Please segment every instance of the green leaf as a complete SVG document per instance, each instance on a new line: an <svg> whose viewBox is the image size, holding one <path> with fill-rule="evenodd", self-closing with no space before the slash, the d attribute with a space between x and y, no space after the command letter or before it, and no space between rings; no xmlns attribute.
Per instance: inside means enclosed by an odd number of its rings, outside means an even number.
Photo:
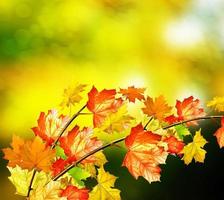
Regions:
<svg viewBox="0 0 224 200"><path fill-rule="evenodd" d="M61 146L57 146L55 147L56 151L56 156L59 157L60 157L65 160L66 158L67 160L67 157L64 152L63 148L59 147Z"/></svg>
<svg viewBox="0 0 224 200"><path fill-rule="evenodd" d="M85 170L81 168L77 167L75 167L70 170L68 172L80 186L85 186L84 182L82 181L85 180L89 177L92 175L91 174Z"/></svg>
<svg viewBox="0 0 224 200"><path fill-rule="evenodd" d="M185 127L187 126L182 125L179 125L175 126L175 128L178 136L182 141L184 137L184 136L189 135L191 134L189 130L187 130L189 129Z"/></svg>

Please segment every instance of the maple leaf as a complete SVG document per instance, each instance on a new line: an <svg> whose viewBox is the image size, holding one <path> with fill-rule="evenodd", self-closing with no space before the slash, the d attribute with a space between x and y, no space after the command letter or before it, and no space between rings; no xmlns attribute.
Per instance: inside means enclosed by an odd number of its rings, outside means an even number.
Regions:
<svg viewBox="0 0 224 200"><path fill-rule="evenodd" d="M164 148L158 145L161 141L161 136L154 134L150 131L145 131L141 123L135 127L131 129L131 131L130 135L126 137L125 142L127 149L128 147L128 151L126 154L122 165L127 167L129 171L136 179L140 176L142 176L151 183L151 182L160 180L160 174L161 170L159 166L159 164L165 164L166 159L168 154L164 149Z"/></svg>
<svg viewBox="0 0 224 200"><path fill-rule="evenodd" d="M221 122L221 127L216 131L214 135L216 136L217 140L218 143L220 148L224 147L224 117L222 117Z"/></svg>
<svg viewBox="0 0 224 200"><path fill-rule="evenodd" d="M178 100L176 102L177 115L178 115L177 117L173 115L167 117L165 120L171 124L177 122L187 120L198 117L202 117L206 115L203 108L200 107L200 101L199 99L195 99L195 101L193 96L191 96L189 97L184 99L182 102ZM193 122L187 122L186 125L197 125L197 122L195 121L191 121Z"/></svg>
<svg viewBox="0 0 224 200"><path fill-rule="evenodd" d="M50 181L45 187L41 186L38 186L36 189L32 190L30 195L29 200L67 200L67 198L65 197L60 197L61 189L61 183L57 181Z"/></svg>
<svg viewBox="0 0 224 200"><path fill-rule="evenodd" d="M172 107L168 106L168 105L164 97L165 96L160 95L160 96L155 98L155 100L152 98L148 96L144 103L145 105L144 109L143 107L142 110L143 112L149 116L152 116L156 118L160 121L163 121L165 117L166 117L170 114Z"/></svg>
<svg viewBox="0 0 224 200"><path fill-rule="evenodd" d="M184 143L182 141L178 140L177 139L177 138L173 136L168 136L170 137L166 137L166 138L162 140L168 144L168 149L167 151L172 154L181 154L181 150L182 151L184 147Z"/></svg>
<svg viewBox="0 0 224 200"><path fill-rule="evenodd" d="M109 200L111 199L116 200L120 200L120 191L117 189L113 188L116 180L116 177L112 175L108 172L105 172L104 168L102 167L98 169L98 173L97 180L98 183L93 189L90 193L90 200Z"/></svg>
<svg viewBox="0 0 224 200"><path fill-rule="evenodd" d="M76 161L90 152L99 147L102 146L102 142L95 137L91 137L93 134L93 130L90 128L85 128L84 127L82 131L80 131L78 126L75 126L68 134L67 136L64 136L60 138L60 145L64 150L64 152L68 159L64 159L60 158L52 165L54 174L55 175L62 171L67 165L72 163ZM82 164L89 163L93 163L97 161L99 159L94 155L92 155L82 161Z"/></svg>
<svg viewBox="0 0 224 200"><path fill-rule="evenodd" d="M207 103L207 107L212 107L217 111L223 112L224 110L224 97L214 97L212 100Z"/></svg>
<svg viewBox="0 0 224 200"><path fill-rule="evenodd" d="M182 140L183 140L184 136L189 135L191 134L187 127L181 124L176 126L175 125L175 129L178 137Z"/></svg>
<svg viewBox="0 0 224 200"><path fill-rule="evenodd" d="M62 108L63 110L66 107L71 108L69 107L73 106L81 101L82 99L81 93L85 90L83 89L88 85L82 84L78 84L74 87L69 87L64 90L63 99L60 105Z"/></svg>
<svg viewBox="0 0 224 200"><path fill-rule="evenodd" d="M14 135L12 141L11 145L12 149L11 148L7 148L3 149L4 155L5 153L4 159L5 159L9 160L8 165L10 167L16 167L16 165L18 165L24 169L29 169L31 170L35 168L39 170L43 170L45 172L49 172L51 168L51 164L53 159L55 156L55 151L50 149L50 147L46 146L40 138L36 136L33 140L31 140L25 141L20 138Z"/></svg>
<svg viewBox="0 0 224 200"><path fill-rule="evenodd" d="M141 101L142 100L144 100L144 94L145 88L136 88L133 86L131 86L126 89L120 89L119 93L120 93L127 99L131 102L135 103L136 98L137 99Z"/></svg>
<svg viewBox="0 0 224 200"><path fill-rule="evenodd" d="M58 116L58 112L55 110L49 110L47 114L46 114L43 112L41 112L38 120L38 127L33 127L32 129L36 135L40 137L45 141L46 141L49 146L52 144L59 135L67 122L68 122L68 117L66 117L62 115ZM66 132L63 134L65 135L68 133Z"/></svg>
<svg viewBox="0 0 224 200"><path fill-rule="evenodd" d="M66 197L67 200L87 200L89 197L88 190L84 188L80 189L75 186L71 185L68 185L65 189L61 191L61 195L62 197Z"/></svg>
<svg viewBox="0 0 224 200"><path fill-rule="evenodd" d="M52 171L54 176L55 176L61 172L62 171L63 171L65 167L69 164L69 160L60 158L56 160L52 165Z"/></svg>
<svg viewBox="0 0 224 200"><path fill-rule="evenodd" d="M113 113L110 114L105 120L99 128L99 129L108 133L119 132L119 133L129 128L131 124L133 119L134 119L133 117L127 114L127 107L128 106L124 105L120 107L117 112Z"/></svg>
<svg viewBox="0 0 224 200"><path fill-rule="evenodd" d="M87 171L84 169L80 167L74 167L68 171L69 175L72 177L75 182L76 183L80 186L84 187L85 185L86 184L82 181L85 180L92 175Z"/></svg>
<svg viewBox="0 0 224 200"><path fill-rule="evenodd" d="M99 127L103 122L108 115L117 111L117 109L121 106L123 101L119 98L120 99L115 99L116 90L112 89L113 90L107 90L105 89L100 92L93 86L93 87L89 93L88 94L89 99L87 103L87 107L93 114L93 121L94 127Z"/></svg>
<svg viewBox="0 0 224 200"><path fill-rule="evenodd" d="M12 182L16 189L16 194L18 194L22 196L26 196L28 192L28 190L33 173L34 170L30 171L26 170L28 169L23 169L17 165L15 168L9 167L8 168L10 172L11 176L9 178L10 181ZM47 174L42 171L40 172L36 172L33 182L32 187L33 189L37 188L38 185L42 185L43 186L48 182L49 178L49 176L47 176Z"/></svg>
<svg viewBox="0 0 224 200"><path fill-rule="evenodd" d="M187 165L192 162L193 157L194 158L196 162L200 162L203 163L205 158L206 151L203 149L202 149L207 142L203 137L201 134L201 130L197 131L193 139L193 140L194 141L186 145L182 151L184 154L183 158L182 158Z"/></svg>

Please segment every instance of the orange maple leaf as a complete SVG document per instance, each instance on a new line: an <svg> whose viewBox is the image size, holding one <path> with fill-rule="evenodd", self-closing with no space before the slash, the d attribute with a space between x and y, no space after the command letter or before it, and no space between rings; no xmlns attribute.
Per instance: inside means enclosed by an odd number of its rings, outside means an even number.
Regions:
<svg viewBox="0 0 224 200"><path fill-rule="evenodd" d="M101 146L102 146L102 142L95 137L91 137L93 133L93 130L90 128L84 128L82 129L84 130L80 131L78 126L75 126L68 134L67 136L64 136L60 138L60 145L64 150L65 154L67 155L70 162L76 161L77 160L87 154L91 151ZM86 163L93 162L96 160L94 156L94 155L85 159L82 163Z"/></svg>
<svg viewBox="0 0 224 200"><path fill-rule="evenodd" d="M113 90L107 90L105 89L100 92L93 86L93 87L89 93L88 94L89 99L87 103L87 107L93 114L93 119L94 127L99 127L103 122L108 115L112 113L117 111L117 109L122 105L122 101L119 97L119 99L115 99L116 90L112 89Z"/></svg>
<svg viewBox="0 0 224 200"><path fill-rule="evenodd" d="M136 99L140 100L144 100L144 94L145 88L136 88L133 86L131 86L126 89L120 89L120 90L119 94L120 93L125 97L131 102L133 102L134 102L134 104Z"/></svg>
<svg viewBox="0 0 224 200"><path fill-rule="evenodd" d="M145 106L146 107L142 108L143 112L149 116L152 116L156 118L160 121L163 121L165 117L166 117L170 114L172 107L168 105L163 95L158 96L160 97L156 97L154 101L153 100L151 97L147 97L146 101L144 102Z"/></svg>
<svg viewBox="0 0 224 200"><path fill-rule="evenodd" d="M32 140L25 141L21 139L21 138L17 136L13 136L12 142L11 145L12 148L7 148L3 149L4 155L5 153L4 159L10 160L9 161L8 166L12 167L16 167L16 165L18 165L22 168L31 170L35 168L39 170L44 170L42 171L48 172L52 169L51 168L52 161L55 156L55 151L50 149L50 147L46 146L44 142L38 137L36 137Z"/></svg>
<svg viewBox="0 0 224 200"><path fill-rule="evenodd" d="M176 106L175 106L177 110L177 115L179 116L175 116L173 115L169 116L165 119L168 123L172 124L173 123L190 119L198 117L202 117L206 115L203 108L200 107L200 101L199 99L195 99L195 101L193 96L191 96L189 97L184 99L182 102L178 100L176 102ZM186 123L186 125L197 125L197 122L195 121L190 122Z"/></svg>
<svg viewBox="0 0 224 200"><path fill-rule="evenodd" d="M77 188L77 187L72 185L68 185L65 189L61 191L61 197L66 197L67 200L88 200L89 196L88 191L88 189L83 188L81 189Z"/></svg>
<svg viewBox="0 0 224 200"><path fill-rule="evenodd" d="M224 117L222 117L221 122L221 127L216 131L214 135L216 136L217 140L218 143L220 148L224 147Z"/></svg>
<svg viewBox="0 0 224 200"><path fill-rule="evenodd" d="M62 115L58 116L58 112L55 110L49 110L47 114L46 114L43 112L41 112L38 120L38 127L33 127L32 129L36 135L40 137L45 141L46 141L49 146L52 144L59 135L61 131L67 122L69 118ZM65 132L64 136L66 134Z"/></svg>
<svg viewBox="0 0 224 200"><path fill-rule="evenodd" d="M162 140L168 144L168 149L167 151L172 154L182 154L181 152L183 149L185 144L183 144L185 143L179 140L176 137L172 136L168 136L170 137L166 137L166 138Z"/></svg>
<svg viewBox="0 0 224 200"><path fill-rule="evenodd" d="M160 175L161 169L158 164L164 164L168 154L164 149L164 148L159 146L158 144L161 140L161 136L155 134L149 131L145 131L141 123L135 127L131 129L131 133L130 134L125 140L126 147L128 148L128 151L125 157L122 165L127 167L129 171L136 179L140 176L142 176L150 182L159 181L160 179Z"/></svg>

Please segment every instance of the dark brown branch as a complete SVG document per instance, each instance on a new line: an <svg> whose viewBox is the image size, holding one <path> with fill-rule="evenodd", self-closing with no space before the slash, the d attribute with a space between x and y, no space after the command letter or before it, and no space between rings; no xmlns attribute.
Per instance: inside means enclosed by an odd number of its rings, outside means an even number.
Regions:
<svg viewBox="0 0 224 200"><path fill-rule="evenodd" d="M54 149L58 142L60 138L66 130L70 124L75 120L73 119L76 119L79 115L86 107L86 105L84 105L78 112L74 114L70 120L66 123L59 135L53 144L52 143L51 149Z"/></svg>
<svg viewBox="0 0 224 200"><path fill-rule="evenodd" d="M72 164L71 164L56 176L53 179L53 181L55 181L65 174L68 171L87 158L92 155L108 147L120 142L124 141L126 137L122 137L109 143L102 146L90 152ZM176 123L163 127L163 129L168 129L175 126L189 122L194 121L202 120L207 119L220 118L224 117L224 116L207 116L203 117L200 117L194 118L187 120L185 120L181 122ZM146 126L148 123L144 126L146 127Z"/></svg>
<svg viewBox="0 0 224 200"><path fill-rule="evenodd" d="M27 195L28 198L32 189L32 185L35 177L36 171L37 173L36 169L34 169L31 179L28 190Z"/></svg>

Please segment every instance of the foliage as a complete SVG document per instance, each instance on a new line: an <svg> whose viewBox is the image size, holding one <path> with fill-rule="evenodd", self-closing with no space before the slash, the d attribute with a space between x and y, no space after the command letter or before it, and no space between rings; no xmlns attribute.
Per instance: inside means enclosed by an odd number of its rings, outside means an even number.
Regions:
<svg viewBox="0 0 224 200"><path fill-rule="evenodd" d="M31 140L24 140L17 136L13 136L11 146L11 148L3 148L4 158L8 160L8 167L10 174L9 180L12 182L16 189L16 194L24 196L31 200L48 200L52 199L65 200L98 200L121 199L119 189L114 188L115 182L117 178L104 169L104 165L107 160L102 150L118 143L124 141L127 152L124 158L122 166L126 167L132 176L136 179L140 176L144 177L149 183L160 181L161 173L161 165L166 163L167 155L176 156L183 160L186 165L190 164L193 159L197 162L204 162L206 154L204 147L207 142L203 136L200 129L194 134L190 131L189 127L198 125L197 121L204 119L221 118L221 127L214 133L221 149L224 145L224 118L222 115L218 116L207 116L200 104L200 100L191 96L181 100L176 101L176 111L168 104L162 95L154 99L145 94L145 88L136 88L132 86L125 89L116 90L116 89L98 91L94 86L88 93L88 100L84 106L76 113L71 117L60 114L55 110L49 110L47 114L41 112L38 122L38 126L32 129L35 135ZM86 85L79 84L73 89L66 89L64 93L62 107L70 107L81 102L82 98L80 93L84 91ZM137 123L138 119L129 113L128 106L137 102L143 106L141 111L144 116L148 118L148 122L144 126L143 123ZM101 139L96 136L99 130L106 134L123 133L127 135L105 144ZM80 128L78 124L73 125L71 122L77 117L83 114L92 118L92 126ZM208 103L208 106L212 106L217 110L221 110L223 102L220 97ZM98 183L92 188L87 188L88 179L95 179ZM186 142L185 137L192 136L192 142ZM68 129L69 125L74 127ZM85 113L82 111L86 109Z"/></svg>

